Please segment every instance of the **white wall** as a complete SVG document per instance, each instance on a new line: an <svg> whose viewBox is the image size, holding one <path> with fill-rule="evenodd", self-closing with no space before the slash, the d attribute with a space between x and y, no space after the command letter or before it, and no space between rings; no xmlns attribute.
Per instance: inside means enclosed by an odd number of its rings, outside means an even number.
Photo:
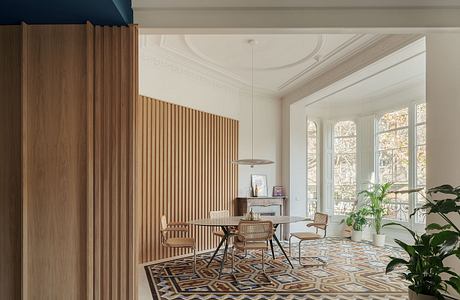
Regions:
<svg viewBox="0 0 460 300"><path fill-rule="evenodd" d="M141 48L139 56L139 86L140 94L146 96L200 110L206 112L239 120L239 158L250 158L251 152L251 100L249 92L215 79L209 76L164 59L154 58L143 51L149 51ZM248 166L239 166L239 186L238 190L239 196L247 196L250 185L250 174L266 174L270 193L272 185L281 185L281 100L264 96L256 96L254 103L254 136L255 140L254 147L254 157L276 161L274 165L256 166L252 169Z"/></svg>
<svg viewBox="0 0 460 300"><path fill-rule="evenodd" d="M460 34L429 34L426 39L427 51L427 170L427 187L433 187L443 184L460 185L460 62ZM460 261L456 258L450 258L448 264L454 267L456 272L460 272ZM437 222L442 223L439 216L429 215L427 219L427 223ZM460 217L456 215L451 215L457 226L460 226Z"/></svg>

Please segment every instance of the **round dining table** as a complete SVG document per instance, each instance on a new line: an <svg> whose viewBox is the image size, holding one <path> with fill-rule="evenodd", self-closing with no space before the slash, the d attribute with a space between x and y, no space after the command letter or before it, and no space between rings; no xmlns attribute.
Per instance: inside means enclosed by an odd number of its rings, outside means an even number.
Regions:
<svg viewBox="0 0 460 300"><path fill-rule="evenodd" d="M228 250L228 246L229 238L231 235L231 227L237 227L240 221L246 219L242 216L232 216L228 217L211 218L192 220L188 222L188 224L197 226L212 227L220 227L224 234L217 248L214 252L210 260L207 265L209 268L209 266L224 243L225 243L223 256L221 261L219 273L219 277L221 276ZM289 258L276 235L276 230L279 225L312 220L304 217L290 216L261 216L260 220L267 220L273 223L274 228L273 240L269 240L273 259L275 256L273 245L273 241L275 241L290 265L293 269L293 266Z"/></svg>

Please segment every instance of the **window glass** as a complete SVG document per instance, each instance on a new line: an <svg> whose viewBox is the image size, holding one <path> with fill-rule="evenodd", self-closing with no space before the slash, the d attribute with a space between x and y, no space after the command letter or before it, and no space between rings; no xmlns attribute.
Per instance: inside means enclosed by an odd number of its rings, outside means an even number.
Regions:
<svg viewBox="0 0 460 300"><path fill-rule="evenodd" d="M409 132L408 127L409 116L408 107L400 110L384 114L380 119L378 123L378 132L377 136L378 148L378 178L380 183L385 183L389 182L393 183L393 190L407 190L409 187ZM408 221L409 217L409 199L408 194L400 194L392 196L392 203L388 205L388 214L386 218L402 221Z"/></svg>
<svg viewBox="0 0 460 300"><path fill-rule="evenodd" d="M356 135L356 124L352 121L340 121L334 127L334 141L333 145L334 149L334 170L333 174L334 190L334 215L343 215L352 211L356 201Z"/></svg>
<svg viewBox="0 0 460 300"><path fill-rule="evenodd" d="M416 159L416 188L426 188L426 104L424 103L416 106L416 147L415 151ZM425 218L425 214L422 212L418 212L415 216L415 222L424 224L426 222ZM417 193L416 198L416 207L420 207L424 204L425 200L423 196Z"/></svg>
<svg viewBox="0 0 460 300"><path fill-rule="evenodd" d="M317 210L318 197L319 193L319 185L317 181L318 177L319 164L318 137L319 139L317 124L312 121L308 121L307 124L307 197L308 215L312 218Z"/></svg>

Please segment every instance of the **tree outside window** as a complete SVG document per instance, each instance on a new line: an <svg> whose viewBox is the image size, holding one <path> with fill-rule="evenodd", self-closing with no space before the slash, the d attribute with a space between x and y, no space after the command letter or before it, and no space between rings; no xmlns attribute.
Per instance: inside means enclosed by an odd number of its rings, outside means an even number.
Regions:
<svg viewBox="0 0 460 300"><path fill-rule="evenodd" d="M317 207L319 195L319 185L317 181L318 177L319 165L319 149L318 140L319 142L318 127L315 122L309 120L307 123L307 208L307 212L309 217L313 217L317 210Z"/></svg>
<svg viewBox="0 0 460 300"><path fill-rule="evenodd" d="M378 167L377 174L378 182L382 183L393 182L393 190L403 190L426 187L426 104L423 103L384 114L378 121L377 136L377 157ZM388 206L388 214L385 218L405 222L410 222L409 216L415 207L422 206L424 198L419 194L400 194L392 196L392 201ZM418 213L414 219L415 223L425 223L425 218L423 213Z"/></svg>
<svg viewBox="0 0 460 300"><path fill-rule="evenodd" d="M384 183L389 182L393 183L392 190L407 190L409 187L409 116L408 107L400 110L384 114L380 119L378 123L378 132L377 136L378 144L378 178L380 183ZM399 194L393 197L392 201L388 208L388 214L386 218L403 221L408 221L409 203L407 194Z"/></svg>
<svg viewBox="0 0 460 300"><path fill-rule="evenodd" d="M415 151L416 159L416 188L426 188L426 103L416 105L416 147ZM415 217L415 222L418 223L425 224L426 220L425 215L422 211L418 211ZM419 194L416 194L416 202L415 206L418 207L423 206L425 200L423 196Z"/></svg>
<svg viewBox="0 0 460 300"><path fill-rule="evenodd" d="M334 129L334 140L333 144L334 150L333 181L334 215L343 215L352 211L356 203L357 196L356 179L356 160L357 149L356 126L355 122L351 121L342 121L335 124Z"/></svg>

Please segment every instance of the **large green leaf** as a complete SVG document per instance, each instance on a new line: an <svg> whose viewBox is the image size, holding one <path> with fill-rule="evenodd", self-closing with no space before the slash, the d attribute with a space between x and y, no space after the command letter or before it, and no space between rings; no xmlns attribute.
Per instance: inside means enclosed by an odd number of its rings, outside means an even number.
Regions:
<svg viewBox="0 0 460 300"><path fill-rule="evenodd" d="M454 187L450 185L446 184L447 185L443 185L428 189L428 194L433 194L438 193L454 195L458 197L459 195L460 197L460 186Z"/></svg>
<svg viewBox="0 0 460 300"><path fill-rule="evenodd" d="M391 260L388 264L386 268L386 273L388 273L392 271L398 266L402 265L406 265L410 263L405 260L400 258L391 257L390 256Z"/></svg>
<svg viewBox="0 0 460 300"><path fill-rule="evenodd" d="M440 213L447 214L451 212L458 212L460 209L460 205L459 207L454 199L445 199L443 200L439 200L432 204L429 203L425 205L426 207L430 209L429 213Z"/></svg>
<svg viewBox="0 0 460 300"><path fill-rule="evenodd" d="M405 229L411 234L415 241L416 239L417 241L417 236L415 232L407 227L399 223L394 222L390 222L390 223L385 224L381 227L391 226L394 225L399 226Z"/></svg>
<svg viewBox="0 0 460 300"><path fill-rule="evenodd" d="M395 239L394 241L406 251L410 256L414 256L416 253L415 248L414 250L413 246L407 244L401 241L402 240Z"/></svg>
<svg viewBox="0 0 460 300"><path fill-rule="evenodd" d="M448 224L446 225L441 225L436 223L432 223L432 224L427 225L425 229L428 231L429 230L443 230L450 229L452 226Z"/></svg>
<svg viewBox="0 0 460 300"><path fill-rule="evenodd" d="M460 293L460 279L457 274L457 276L456 277L452 277L447 280L446 283L452 287L458 293Z"/></svg>
<svg viewBox="0 0 460 300"><path fill-rule="evenodd" d="M454 231L446 230L433 234L431 240L431 245L434 246L438 246L443 245L448 246L455 245L458 241L459 237L459 233L458 233Z"/></svg>

